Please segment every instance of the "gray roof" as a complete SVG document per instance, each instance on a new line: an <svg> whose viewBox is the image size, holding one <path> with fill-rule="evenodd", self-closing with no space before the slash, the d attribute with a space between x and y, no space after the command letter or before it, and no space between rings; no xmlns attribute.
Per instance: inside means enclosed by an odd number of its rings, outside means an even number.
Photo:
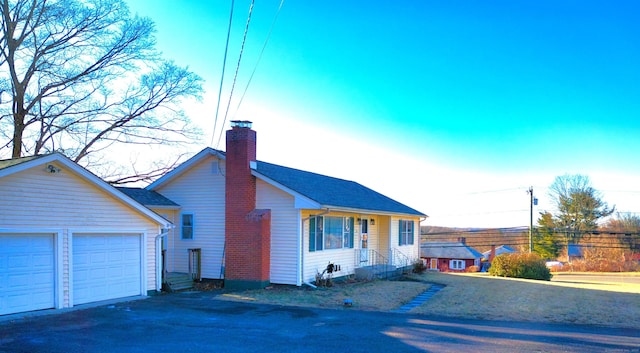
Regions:
<svg viewBox="0 0 640 353"><path fill-rule="evenodd" d="M258 161L255 172L326 207L338 207L403 214L425 216L423 213L381 194L358 183L314 173Z"/></svg>
<svg viewBox="0 0 640 353"><path fill-rule="evenodd" d="M430 258L457 259L477 259L482 257L482 254L471 247L459 242L424 242L420 244L421 257Z"/></svg>
<svg viewBox="0 0 640 353"><path fill-rule="evenodd" d="M495 248L495 254L496 256L504 253L514 253L517 251L516 250L506 245L502 245ZM490 256L491 252L491 250L490 250L482 253L484 258L488 258Z"/></svg>
<svg viewBox="0 0 640 353"><path fill-rule="evenodd" d="M123 187L117 187L117 189L123 193L136 201L141 204L147 206L160 206L179 207L179 205L169 199L158 193L154 191L141 188Z"/></svg>

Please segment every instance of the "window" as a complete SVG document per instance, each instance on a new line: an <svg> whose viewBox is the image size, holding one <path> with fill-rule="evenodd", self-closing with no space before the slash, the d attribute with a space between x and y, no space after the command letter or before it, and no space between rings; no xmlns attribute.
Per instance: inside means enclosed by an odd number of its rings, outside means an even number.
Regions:
<svg viewBox="0 0 640 353"><path fill-rule="evenodd" d="M353 248L354 226L354 217L315 216L310 217L310 227L309 250L310 252L330 249Z"/></svg>
<svg viewBox="0 0 640 353"><path fill-rule="evenodd" d="M459 270L464 270L465 268L465 261L463 260L450 260L450 269Z"/></svg>
<svg viewBox="0 0 640 353"><path fill-rule="evenodd" d="M181 239L193 239L193 214L182 214L181 217Z"/></svg>
<svg viewBox="0 0 640 353"><path fill-rule="evenodd" d="M400 220L399 223L399 245L414 245L414 221Z"/></svg>

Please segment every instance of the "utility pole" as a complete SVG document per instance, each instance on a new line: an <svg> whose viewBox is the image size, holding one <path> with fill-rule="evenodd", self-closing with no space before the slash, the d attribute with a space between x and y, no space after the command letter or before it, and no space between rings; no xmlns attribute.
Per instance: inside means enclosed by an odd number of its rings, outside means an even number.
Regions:
<svg viewBox="0 0 640 353"><path fill-rule="evenodd" d="M531 186L527 192L530 196L530 216L529 237L529 253L533 253L533 206L538 204L537 203L537 198L534 198L533 193L533 187Z"/></svg>

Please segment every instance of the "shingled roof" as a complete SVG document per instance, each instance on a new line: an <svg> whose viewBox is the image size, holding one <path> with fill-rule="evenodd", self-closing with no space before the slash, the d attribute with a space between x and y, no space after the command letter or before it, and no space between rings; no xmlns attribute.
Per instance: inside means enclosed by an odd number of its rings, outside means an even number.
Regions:
<svg viewBox="0 0 640 353"><path fill-rule="evenodd" d="M423 213L379 193L356 182L332 177L296 169L258 161L255 171L259 174L318 203L324 207L330 208L334 207L355 209L421 216L425 216Z"/></svg>
<svg viewBox="0 0 640 353"><path fill-rule="evenodd" d="M32 156L17 158L12 159L0 160L0 169L8 168L9 167L23 163L39 158L49 155L38 155L36 156Z"/></svg>
<svg viewBox="0 0 640 353"><path fill-rule="evenodd" d="M405 215L426 216L425 214L355 182L265 162L257 161L253 170L254 175L264 180L275 182L275 186L305 197L313 201L323 208L337 208ZM155 189L172 179L186 172L195 164L208 156L215 156L222 159L226 159L226 152L207 147L191 158L147 187L147 190Z"/></svg>
<svg viewBox="0 0 640 353"><path fill-rule="evenodd" d="M420 244L421 257L430 258L453 259L477 259L482 257L482 254L476 250L462 243L456 242L424 242Z"/></svg>
<svg viewBox="0 0 640 353"><path fill-rule="evenodd" d="M117 187L117 189L123 193L136 201L141 204L145 206L150 206L179 207L179 205L171 200L156 192L151 190L141 188L123 187Z"/></svg>

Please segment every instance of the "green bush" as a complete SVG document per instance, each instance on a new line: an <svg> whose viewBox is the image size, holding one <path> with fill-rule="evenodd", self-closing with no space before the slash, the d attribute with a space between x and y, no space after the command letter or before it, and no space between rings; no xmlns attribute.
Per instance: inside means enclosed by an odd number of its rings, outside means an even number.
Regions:
<svg viewBox="0 0 640 353"><path fill-rule="evenodd" d="M549 269L546 267L545 262L540 256L534 253L512 253L510 254L502 254L494 258L494 259L489 270L490 275L505 277L530 279L541 280L550 280L552 276Z"/></svg>

